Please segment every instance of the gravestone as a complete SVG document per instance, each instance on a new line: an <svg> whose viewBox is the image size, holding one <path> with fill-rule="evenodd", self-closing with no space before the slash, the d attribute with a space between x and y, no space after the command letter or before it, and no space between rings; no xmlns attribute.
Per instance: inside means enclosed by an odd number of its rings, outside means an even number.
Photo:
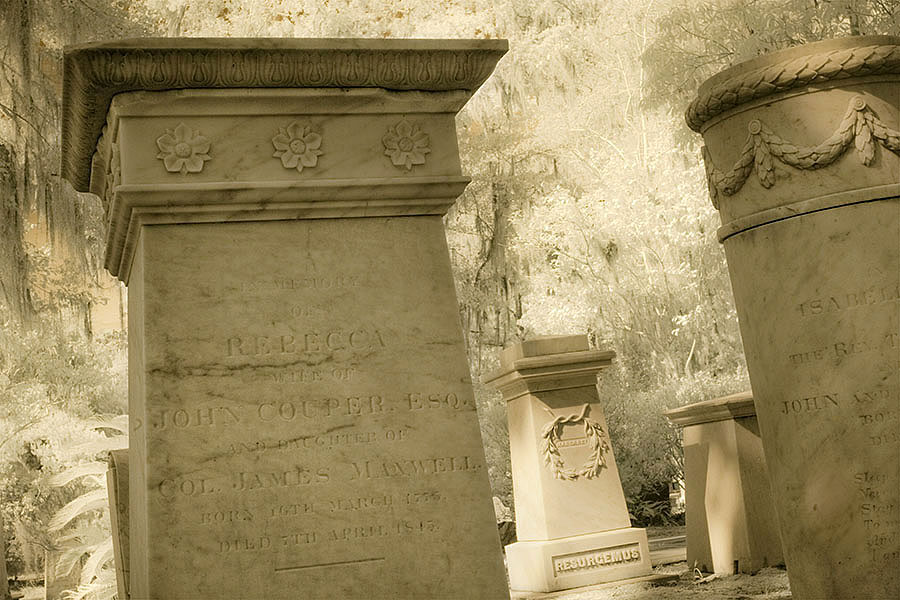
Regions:
<svg viewBox="0 0 900 600"><path fill-rule="evenodd" d="M615 352L590 350L586 335L540 337L517 344L502 351L500 369L485 376L485 382L499 389L507 403L516 521L517 542L505 547L512 590L546 592L648 575L651 569L647 537L644 529L632 528L596 387L598 372L611 364Z"/></svg>
<svg viewBox="0 0 900 600"><path fill-rule="evenodd" d="M118 600L129 600L129 557L130 545L128 533L129 521L129 503L128 498L129 486L128 449L111 451L108 458L107 487L109 502L109 512L118 596Z"/></svg>
<svg viewBox="0 0 900 600"><path fill-rule="evenodd" d="M732 67L705 82L687 112L688 125L703 135L709 193L723 223L717 234L726 254L737 311L793 597L799 599L900 598L900 302L900 37L868 36L828 40L772 53Z"/></svg>
<svg viewBox="0 0 900 600"><path fill-rule="evenodd" d="M81 560L76 560L67 573L64 569L59 569L59 559L63 553L54 549L49 549L44 551L44 600L63 600L68 592L78 589L83 565Z"/></svg>
<svg viewBox="0 0 900 600"><path fill-rule="evenodd" d="M781 545L752 392L745 392L684 406L665 413L668 419L683 428L683 440L686 498L687 562L689 566L719 574L754 573L764 567L783 564Z"/></svg>
<svg viewBox="0 0 900 600"><path fill-rule="evenodd" d="M504 598L508 593L441 216L469 182L460 170L454 118L508 48L504 40L269 40L149 39L82 46L66 51L63 135L64 174L77 188L101 195L109 215L106 269L128 284L130 453L129 458L130 596L135 599L310 598Z"/></svg>

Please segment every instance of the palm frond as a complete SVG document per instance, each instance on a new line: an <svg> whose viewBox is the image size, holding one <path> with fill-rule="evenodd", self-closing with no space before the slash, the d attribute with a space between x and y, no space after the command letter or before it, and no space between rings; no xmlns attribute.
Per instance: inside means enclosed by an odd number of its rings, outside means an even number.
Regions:
<svg viewBox="0 0 900 600"><path fill-rule="evenodd" d="M101 488L86 493L74 499L58 511L51 519L48 525L49 531L57 531L61 529L77 517L92 510L107 508L108 504L107 489Z"/></svg>
<svg viewBox="0 0 900 600"><path fill-rule="evenodd" d="M78 478L88 475L104 475L108 469L108 464L98 461L91 461L93 462L84 463L48 477L47 483L51 486L60 487Z"/></svg>

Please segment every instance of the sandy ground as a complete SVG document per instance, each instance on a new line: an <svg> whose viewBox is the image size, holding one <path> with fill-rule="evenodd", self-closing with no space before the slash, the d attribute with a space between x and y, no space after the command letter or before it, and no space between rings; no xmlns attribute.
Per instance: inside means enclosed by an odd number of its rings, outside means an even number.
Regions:
<svg viewBox="0 0 900 600"><path fill-rule="evenodd" d="M624 585L609 584L603 587L585 588L546 595L529 596L534 599L561 600L787 600L791 599L786 570L773 568L765 569L754 575L740 575L715 578L703 583L698 582L688 569L685 562L656 567L654 573L675 574L680 577L677 581L668 585L654 585L646 583L639 583ZM38 587L27 588L27 593L23 600L43 600L43 587Z"/></svg>
<svg viewBox="0 0 900 600"><path fill-rule="evenodd" d="M654 573L669 574L676 574L680 577L676 582L666 585L655 585L644 583L576 590L547 596L553 600L748 600L786 600L791 598L786 570L773 568L764 569L754 575L742 575L716 577L700 583L689 570L686 563L682 562L654 568Z"/></svg>

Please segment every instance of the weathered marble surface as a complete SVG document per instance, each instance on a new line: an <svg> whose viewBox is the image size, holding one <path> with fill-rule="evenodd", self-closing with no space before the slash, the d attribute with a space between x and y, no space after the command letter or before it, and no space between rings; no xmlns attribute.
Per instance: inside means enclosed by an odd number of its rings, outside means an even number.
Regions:
<svg viewBox="0 0 900 600"><path fill-rule="evenodd" d="M146 574L155 597L225 597L229 590L246 589L267 598L296 598L298 588L308 597L374 598L465 597L504 597L506 591L479 430L457 318L457 307L440 217L431 217L146 226L134 259L143 284L129 293L130 311L146 328L133 339L145 353L138 371L144 380L132 398L131 415L139 427L131 439L144 450L145 532L132 531L133 548L148 546Z"/></svg>
<svg viewBox="0 0 900 600"><path fill-rule="evenodd" d="M900 592L900 303L900 37L868 37L826 41L759 58L721 74L704 86L695 104L720 107L698 119L693 105L687 120L703 133L713 196L724 221L719 234L724 243L781 531L794 598L897 598Z"/></svg>
<svg viewBox="0 0 900 600"><path fill-rule="evenodd" d="M470 95L487 79L496 63L508 48L506 40L442 40L438 39L402 40L369 39L215 38L142 38L68 47L65 51L62 132L62 175L80 191L88 191L92 174L82 158L93 153L111 100L115 94L142 90L155 91L178 89L329 88L381 88L394 90L465 91Z"/></svg>
<svg viewBox="0 0 900 600"><path fill-rule="evenodd" d="M517 532L517 542L506 547L508 565L512 590L551 591L644 575L651 571L645 531L631 526L596 386L598 372L611 363L615 352L590 350L586 335L575 336L549 336L525 341L504 350L501 356L501 368L485 377L485 382L500 389L507 403ZM589 476L584 465L595 464L595 444L599 444L602 465ZM548 461L548 439L552 439L556 463ZM548 438L548 427L561 418L552 438ZM598 426L589 433L586 423ZM556 476L569 471L567 478ZM561 564L570 559L576 562Z"/></svg>
<svg viewBox="0 0 900 600"><path fill-rule="evenodd" d="M704 570L729 575L735 572L753 573L764 567L784 564L781 543L752 393L745 392L685 406L666 412L668 419L683 428L683 441L686 496L687 562Z"/></svg>
<svg viewBox="0 0 900 600"><path fill-rule="evenodd" d="M80 148L107 123L93 156L82 152L65 167L77 185L85 185L84 166L91 160L91 190L103 196L109 215L106 267L129 285L130 537L130 593L134 599L305 598L505 598L508 594L441 217L469 181L460 174L454 116L505 50L505 42L344 40L242 41L115 42L76 50L70 58L69 147ZM232 88L163 91L151 76L157 66L174 87ZM103 107L113 92L119 92L100 121L84 109ZM277 64L288 67L289 79L275 78Z"/></svg>
<svg viewBox="0 0 900 600"><path fill-rule="evenodd" d="M109 455L109 469L107 473L107 487L110 507L109 511L110 525L112 536L114 560L116 575L118 597L127 600L129 596L129 553L130 549L129 530L129 488L128 449L111 451Z"/></svg>

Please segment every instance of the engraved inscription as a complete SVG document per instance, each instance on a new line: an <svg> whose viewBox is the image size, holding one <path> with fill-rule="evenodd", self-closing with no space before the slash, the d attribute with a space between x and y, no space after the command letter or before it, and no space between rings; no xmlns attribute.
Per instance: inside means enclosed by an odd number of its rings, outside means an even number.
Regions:
<svg viewBox="0 0 900 600"><path fill-rule="evenodd" d="M586 446L588 443L588 439L585 437L578 437L580 438L566 439L562 439L555 443L558 448L571 447Z"/></svg>
<svg viewBox="0 0 900 600"><path fill-rule="evenodd" d="M552 557L554 574L557 575L596 570L630 563L641 560L639 544L632 544L592 550Z"/></svg>
<svg viewBox="0 0 900 600"><path fill-rule="evenodd" d="M824 394L819 396L814 396L782 402L782 414L788 414L818 411L829 408L840 406L838 399L838 394Z"/></svg>
<svg viewBox="0 0 900 600"><path fill-rule="evenodd" d="M827 347L790 354L789 359L791 364L798 365L811 363L826 359L839 359L851 355L877 351L884 351L900 347L900 333L888 333L879 339L837 342Z"/></svg>
<svg viewBox="0 0 900 600"><path fill-rule="evenodd" d="M847 309L884 303L900 299L900 285L893 286L886 285L882 286L873 286L869 288L852 292L838 293L828 296L809 299L797 305L801 316L805 317L842 311Z"/></svg>
<svg viewBox="0 0 900 600"><path fill-rule="evenodd" d="M179 429L197 427L213 427L241 423L237 412L228 407L213 407L171 410L165 409L159 409L151 410L151 426L153 430L164 430L168 428Z"/></svg>
<svg viewBox="0 0 900 600"><path fill-rule="evenodd" d="M306 289L319 290L357 288L366 285L361 276L339 274L323 275L315 274L301 277L277 277L249 282L241 282L240 291L244 293L267 292L276 292L286 290L302 290Z"/></svg>
<svg viewBox="0 0 900 600"><path fill-rule="evenodd" d="M477 471L482 467L473 461L468 455L459 457L443 457L394 461L370 461L352 462L354 472L350 479L373 479L382 478L413 477L463 471Z"/></svg>
<svg viewBox="0 0 900 600"><path fill-rule="evenodd" d="M225 345L225 357L248 356L313 354L334 352L341 350L356 350L363 351L385 346L384 339L380 331L372 329L357 329L349 331L341 329L317 330L296 334L273 336L235 336L228 338Z"/></svg>

